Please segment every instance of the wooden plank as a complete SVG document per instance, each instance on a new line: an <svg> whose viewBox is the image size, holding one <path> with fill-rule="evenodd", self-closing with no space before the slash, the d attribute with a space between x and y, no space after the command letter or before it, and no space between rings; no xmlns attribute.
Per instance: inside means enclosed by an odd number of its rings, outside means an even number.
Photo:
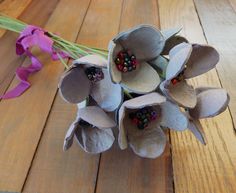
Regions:
<svg viewBox="0 0 236 193"><path fill-rule="evenodd" d="M172 152L172 157L174 178L175 193L204 193L208 192L221 193L229 193L236 192L236 187L235 183L236 179L236 171L235 167L236 155L235 149L236 141L233 129L232 120L228 110L216 118L201 121L203 125L206 136L207 142L206 146L201 145L190 133L189 131L179 132L171 132ZM193 1L175 0L177 1L167 0L159 0L160 20L162 28L167 28L179 26L183 26L182 34L186 36L191 42L206 43L201 26L199 22L197 13L196 13ZM191 82L195 85L201 85L220 86L220 84L216 71L212 70L211 72L194 79ZM224 15L228 13L220 13ZM217 31L216 27L214 30Z"/></svg>
<svg viewBox="0 0 236 193"><path fill-rule="evenodd" d="M96 193L111 193L109 192L117 193L151 193L155 192L156 193L173 192L171 158L169 145L167 145L165 153L160 157L154 160L150 159L144 159L137 156L129 149L122 152L116 143L111 150L102 154L98 178ZM139 0L126 0L124 2L120 24L120 29L121 31L142 23L148 23L159 27L159 19L157 7L157 2L154 0L147 1Z"/></svg>
<svg viewBox="0 0 236 193"><path fill-rule="evenodd" d="M229 106L232 117L233 117L234 125L236 125L236 91L235 87L236 83L235 75L236 71L235 61L236 51L236 13L231 5L228 0L210 0L204 1L198 0L195 1L197 10L208 42L212 45L219 51L221 58L219 65L217 66L217 70L223 87L228 91L232 99ZM231 3L235 3L236 1L231 1Z"/></svg>
<svg viewBox="0 0 236 193"><path fill-rule="evenodd" d="M0 95L1 95L5 92L13 78L15 74L16 68L22 64L25 58L24 56L20 57L15 53L15 44L16 38L20 35L12 32L7 31L1 38L0 41L0 56L1 60L0 65L1 70L0 71ZM24 21L27 23L34 25L40 26L44 26L52 12L57 4L58 0L55 0L47 1L47 6L45 8L45 3L46 1L42 0L44 1L33 0L20 16L19 19Z"/></svg>
<svg viewBox="0 0 236 193"><path fill-rule="evenodd" d="M21 191L23 185L37 146L49 112L57 90L58 79L64 69L63 65L59 62L53 62L47 54L41 53L36 53L40 61L44 64L44 68L36 75L32 76L30 81L34 84L33 85L30 90L20 97L12 100L3 100L0 104L0 115L1 119L0 130L0 179L0 190L5 191ZM76 0L71 0L69 4L67 0L61 0L45 26L47 30L58 32L68 40L75 41L89 3L87 0L80 1ZM11 88L16 85L18 81L15 78L10 87ZM24 65L28 65L30 61L26 60Z"/></svg>
<svg viewBox="0 0 236 193"><path fill-rule="evenodd" d="M76 115L76 109L75 105L70 105L61 100L58 94L52 109L43 134L34 160L23 191L25 193L30 193L34 192L41 193L69 192L78 193L93 193L95 188L99 159L100 155L90 155L82 151L80 147L75 143L72 148L67 152L63 153L62 148L64 137L68 127ZM98 1L92 1L84 21L77 40L79 43L99 47L106 48L111 37L116 34L118 29L121 9L121 1L100 0Z"/></svg>
<svg viewBox="0 0 236 193"><path fill-rule="evenodd" d="M4 1L0 1L0 13L3 13L14 18L17 18L24 10L29 4L32 0L2 0ZM6 31L1 29L0 30L0 39Z"/></svg>

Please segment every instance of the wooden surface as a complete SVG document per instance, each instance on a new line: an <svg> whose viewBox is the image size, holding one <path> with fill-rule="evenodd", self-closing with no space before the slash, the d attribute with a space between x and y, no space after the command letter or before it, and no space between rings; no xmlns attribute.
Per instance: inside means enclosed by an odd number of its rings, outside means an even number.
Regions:
<svg viewBox="0 0 236 193"><path fill-rule="evenodd" d="M172 193L236 193L236 140L234 128L236 121L236 84L235 77L236 69L235 65L236 51L236 0L230 0L89 0L39 0L0 0L0 11L19 18L28 23L38 25L48 30L55 32L69 40L97 47L106 48L110 39L120 31L127 29L140 23L148 23L163 29L182 26L182 32L190 41L204 44L208 43L216 47L221 55L221 60L216 69L202 76L191 80L192 85L205 85L223 87L227 89L231 96L231 102L227 111L215 118L202 121L206 135L207 145L203 147L188 131L182 132L170 132L170 143L162 156L154 160L142 159L133 154L132 150L120 151L116 143L110 151L97 155L90 155L83 152L76 144L67 152L62 151L63 139L68 126L75 117L76 107L62 101L57 92L57 82L64 69L60 62L52 62L47 54L35 52L44 65L43 69L38 73L30 77L30 82L34 85L26 93L17 99L0 101L0 192L49 193ZM14 45L17 34L0 30L0 95L16 85L17 80L14 76L15 69L21 65L28 65L30 60L15 55Z"/></svg>

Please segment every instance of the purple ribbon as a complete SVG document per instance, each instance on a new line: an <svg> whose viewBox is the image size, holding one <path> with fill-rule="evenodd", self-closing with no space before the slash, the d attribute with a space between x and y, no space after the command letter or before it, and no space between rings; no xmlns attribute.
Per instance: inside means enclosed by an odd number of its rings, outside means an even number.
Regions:
<svg viewBox="0 0 236 193"><path fill-rule="evenodd" d="M7 99L14 98L19 96L23 93L30 87L30 83L28 81L28 77L33 73L39 71L42 67L42 65L38 59L30 52L30 48L34 46L38 46L41 50L50 54L53 60L58 60L59 58L57 54L59 54L63 58L68 58L69 56L65 53L61 51L60 52L56 52L53 48L53 41L43 29L34 26L28 25L21 33L16 42L16 53L17 55L21 55L26 54L31 60L31 64L27 67L21 67L17 68L16 73L17 78L20 80L20 83L14 88L6 93L2 96L0 96L0 99Z"/></svg>

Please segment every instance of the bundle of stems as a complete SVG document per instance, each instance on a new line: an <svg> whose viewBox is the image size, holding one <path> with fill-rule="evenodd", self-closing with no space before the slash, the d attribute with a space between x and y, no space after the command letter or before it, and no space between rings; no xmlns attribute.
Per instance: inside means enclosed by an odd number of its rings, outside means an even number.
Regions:
<svg viewBox="0 0 236 193"><path fill-rule="evenodd" d="M72 42L68 41L57 35L51 32L47 32L48 37L50 37L53 41L53 47L55 50L62 51L67 54L70 58L74 59L78 59L80 57L90 54L97 54L107 58L108 54L108 50L98 48L90 47ZM20 33L25 29L28 24L25 23L17 19L15 19L0 13L0 28L4 29L18 33ZM58 53L58 56L62 63L68 68L64 61L62 59Z"/></svg>

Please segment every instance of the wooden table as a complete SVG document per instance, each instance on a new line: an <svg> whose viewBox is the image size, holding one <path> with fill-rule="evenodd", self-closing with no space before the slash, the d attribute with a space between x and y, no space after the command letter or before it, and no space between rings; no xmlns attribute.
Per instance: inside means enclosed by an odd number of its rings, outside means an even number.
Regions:
<svg viewBox="0 0 236 193"><path fill-rule="evenodd" d="M216 69L191 81L193 85L205 85L223 87L227 89L231 96L231 101L228 110L216 118L202 121L206 135L207 145L203 147L188 131L182 132L170 132L169 137L170 144L166 148L165 153L159 158L154 160L142 159L134 155L131 150L120 151L116 143L110 151L97 155L89 155L85 153L75 144L70 151L63 153L62 148L64 136L68 126L75 117L76 107L62 101L57 91L58 80L64 69L60 62L52 62L48 55L38 52L37 55L44 65L43 69L38 73L30 77L30 82L34 85L25 94L16 99L0 101L0 192L49 193L170 193L236 193L236 139L233 126L236 122L236 77L236 0L115 0L0 0L0 11L31 24L37 25L56 33L71 41L98 47L106 48L109 40L120 31L141 23L148 23L164 29L174 27L183 26L182 35L186 36L191 42L208 43L216 47L221 55L221 60ZM29 58L15 56L15 42L17 35L11 32L0 31L0 94L2 94L17 84L17 80L14 75L15 70L19 65L29 65Z"/></svg>

